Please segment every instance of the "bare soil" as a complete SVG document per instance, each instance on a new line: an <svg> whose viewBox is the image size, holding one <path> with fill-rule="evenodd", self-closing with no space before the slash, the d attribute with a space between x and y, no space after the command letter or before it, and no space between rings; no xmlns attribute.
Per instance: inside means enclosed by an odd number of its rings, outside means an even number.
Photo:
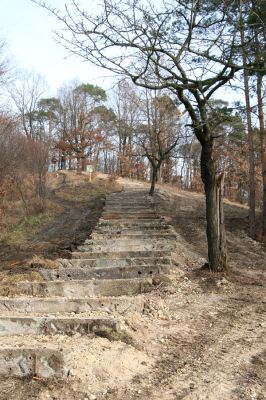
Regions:
<svg viewBox="0 0 266 400"><path fill-rule="evenodd" d="M57 258L69 258L72 251L89 237L101 214L105 203L105 196L109 193L121 190L121 186L111 179L104 175L99 175L89 182L89 176L84 173L79 175L75 172L67 171L63 171L58 173L50 174L48 183L47 196L47 200L50 209L55 210L48 222L43 225L38 233L32 238L22 241L13 245L8 245L0 242L0 280L7 280L7 275L12 275L12 279L21 280L26 273L28 280L36 280L36 272L33 271L34 267L39 267L41 263L47 265L47 260L54 260ZM50 262L51 267L54 265Z"/></svg>
<svg viewBox="0 0 266 400"><path fill-rule="evenodd" d="M154 199L154 206L175 228L178 236L176 251L173 255L174 267L171 275L158 279L156 290L145 295L146 307L144 314L130 313L116 317L120 320L121 326L132 339L130 344L119 341L110 341L105 338L61 338L62 345L72 347L75 340L79 349L72 358L70 350L69 358L75 372L67 381L44 381L40 380L26 381L8 379L1 383L0 400L38 399L69 400L131 400L135 399L168 400L262 400L266 398L266 350L265 346L266 330L265 312L266 308L265 286L266 266L265 248L263 244L249 239L247 232L247 208L238 204L226 202L225 207L226 225L230 262L230 268L226 274L211 274L206 267L205 208L203 195L181 191L169 186L161 186ZM45 230L39 237L49 242L49 231ZM87 345L91 355L84 359L82 355Z"/></svg>

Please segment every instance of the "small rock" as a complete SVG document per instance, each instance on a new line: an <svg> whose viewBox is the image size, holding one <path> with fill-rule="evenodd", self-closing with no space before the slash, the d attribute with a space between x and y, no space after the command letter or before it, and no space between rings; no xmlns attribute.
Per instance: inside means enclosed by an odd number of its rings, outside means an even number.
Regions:
<svg viewBox="0 0 266 400"><path fill-rule="evenodd" d="M228 285L229 283L229 281L223 277L221 280L217 281L217 286L220 287L224 285Z"/></svg>

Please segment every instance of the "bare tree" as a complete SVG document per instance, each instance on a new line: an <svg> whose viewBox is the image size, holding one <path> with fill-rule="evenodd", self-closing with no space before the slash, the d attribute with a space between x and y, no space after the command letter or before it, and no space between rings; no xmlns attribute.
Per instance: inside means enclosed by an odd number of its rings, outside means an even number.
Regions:
<svg viewBox="0 0 266 400"><path fill-rule="evenodd" d="M33 211L38 212L43 210L45 206L47 165L48 159L48 144L38 142L20 133L18 120L9 114L2 112L0 115L0 192L3 191L9 195L13 193L17 193L24 206L26 213Z"/></svg>
<svg viewBox="0 0 266 400"><path fill-rule="evenodd" d="M88 158L92 162L94 148L98 146L101 130L99 126L97 117L101 114L99 108L102 102L106 100L106 92L100 87L88 84L79 84L76 82L71 82L73 83L60 89L60 94L61 112L59 128L60 132L58 146L60 148L66 153L67 152L74 155L76 159L77 171L85 170L86 165Z"/></svg>
<svg viewBox="0 0 266 400"><path fill-rule="evenodd" d="M169 96L165 95L158 95L157 93L149 92L146 90L144 102L143 112L146 122L141 124L140 132L137 133L137 141L144 152L143 155L149 160L151 167L151 186L149 194L152 196L154 193L155 187L163 162L168 161L174 148L176 147L181 133L180 124L180 113L177 107Z"/></svg>
<svg viewBox="0 0 266 400"><path fill-rule="evenodd" d="M131 177L132 175L133 157L132 159L134 133L139 120L140 111L139 106L140 100L135 87L127 81L123 80L118 83L115 92L113 109L116 115L116 122L118 141L118 173L122 176L126 176Z"/></svg>
<svg viewBox="0 0 266 400"><path fill-rule="evenodd" d="M83 9L73 0L64 14L50 8L51 12L59 19L66 29L64 34L59 33L58 37L62 44L73 53L97 65L128 77L136 84L151 89L170 89L178 98L190 116L193 130L202 147L201 156L201 175L205 188L209 264L212 271L223 271L227 265L227 256L223 217L222 202L220 198L222 178L217 176L213 156L214 137L209 124L206 107L216 91L232 79L236 71L242 67L238 64L239 34L237 24L239 17L238 13L228 13L228 1L215 2L199 0L177 1L173 3L167 1L160 3L157 7L151 3L144 3L128 0L117 2L110 0L103 0L101 11L95 16ZM42 1L34 1L44 7L50 9Z"/></svg>
<svg viewBox="0 0 266 400"><path fill-rule="evenodd" d="M263 101L263 81L265 80L266 72L266 58L265 54L266 40L266 22L265 18L266 14L266 9L265 2L252 0L248 5L248 23L249 33L253 39L248 49L243 49L244 57L244 62L250 55L254 60L253 67L256 77L256 94L258 106L259 133L260 139L261 167L263 191L262 206L262 236L266 239L266 149L265 145L266 141L265 128L265 115ZM249 77L245 77L245 81L247 81ZM255 214L255 209L253 215ZM247 111L248 113L248 106Z"/></svg>
<svg viewBox="0 0 266 400"><path fill-rule="evenodd" d="M3 184L6 177L9 174L12 162L12 155L11 150L13 146L13 142L14 132L17 132L16 120L10 115L3 111L0 114L0 185Z"/></svg>
<svg viewBox="0 0 266 400"><path fill-rule="evenodd" d="M39 126L36 127L35 122L36 124L36 111L38 108L38 103L42 96L44 92L46 87L44 79L39 75L33 72L25 71L21 71L19 75L15 82L11 84L9 88L9 92L17 110L21 121L23 131L28 138L39 139L40 133Z"/></svg>
<svg viewBox="0 0 266 400"><path fill-rule="evenodd" d="M1 85L6 82L6 79L7 73L10 67L9 64L9 62L6 56L5 57L6 43L3 38L2 40L0 37L0 85Z"/></svg>

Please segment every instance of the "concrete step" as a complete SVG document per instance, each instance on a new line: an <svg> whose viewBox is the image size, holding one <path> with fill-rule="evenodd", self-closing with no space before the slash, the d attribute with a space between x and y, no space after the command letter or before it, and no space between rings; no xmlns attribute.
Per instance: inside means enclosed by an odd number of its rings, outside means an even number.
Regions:
<svg viewBox="0 0 266 400"><path fill-rule="evenodd" d="M105 203L105 205L104 209L119 210L129 210L133 211L141 209L145 210L150 209L148 210L153 209L153 205L149 202L145 201L139 202L135 204L131 204L132 201L113 201L111 202L107 200Z"/></svg>
<svg viewBox="0 0 266 400"><path fill-rule="evenodd" d="M116 193L112 193L108 194L107 198L110 199L122 199L130 197L132 201L132 194L136 199L141 198L150 198L149 193L147 190L143 190L133 189L130 188L130 190L127 190L122 192Z"/></svg>
<svg viewBox="0 0 266 400"><path fill-rule="evenodd" d="M107 252L132 251L150 251L157 250L168 251L170 252L174 250L176 246L175 242L167 240L161 239L144 239L140 240L134 239L125 239L119 238L117 239L91 240L86 240L84 245L78 246L77 249L79 251L92 252L99 252L103 251Z"/></svg>
<svg viewBox="0 0 266 400"><path fill-rule="evenodd" d="M109 198L121 198L130 196L132 199L132 195L133 195L137 198L138 197L150 197L149 194L148 190L142 190L130 188L129 190L125 190L121 192L117 193L111 193L106 196Z"/></svg>
<svg viewBox="0 0 266 400"><path fill-rule="evenodd" d="M128 208L108 208L110 207L103 209L103 216L107 214L115 215L119 214L117 215L138 215L136 216L142 215L140 216L151 215L158 216L157 213L149 208L136 209Z"/></svg>
<svg viewBox="0 0 266 400"><path fill-rule="evenodd" d="M171 265L171 257L144 257L142 258L124 258L110 259L106 258L84 259L59 259L58 262L60 265L60 269L65 268L98 268L127 267L134 266L137 268L141 266L150 265L154 266L161 265ZM58 271L58 268L53 271Z"/></svg>
<svg viewBox="0 0 266 400"><path fill-rule="evenodd" d="M171 232L164 231L160 232L156 231L141 233L141 231L130 231L132 232L124 233L126 232L120 233L122 232L111 233L105 232L107 233L95 233L91 235L91 239L93 240L114 239L119 239L119 238L135 240L158 239L158 240L163 239L170 240L176 240L176 234Z"/></svg>
<svg viewBox="0 0 266 400"><path fill-rule="evenodd" d="M147 213L107 213L103 212L102 215L101 219L108 220L133 220L133 221L138 220L158 220L161 218L156 214L151 212L151 213L145 212Z"/></svg>
<svg viewBox="0 0 266 400"><path fill-rule="evenodd" d="M45 297L47 298L39 297L0 298L0 312L33 313L47 313L51 314L66 313L83 313L104 311L110 314L111 313L115 312L123 314L127 312L143 312L144 306L144 299L142 295L131 297L126 296L114 297L92 298L74 298L70 299L62 297Z"/></svg>
<svg viewBox="0 0 266 400"><path fill-rule="evenodd" d="M113 296L131 295L140 294L146 292L151 291L153 287L151 278L142 278L138 279L128 279L98 280L76 281L57 281L35 282L20 282L7 285L0 284L0 295L12 297L21 295L22 296L28 296L47 297L54 296L70 298L75 298L77 295L81 297Z"/></svg>
<svg viewBox="0 0 266 400"><path fill-rule="evenodd" d="M160 233L172 233L176 234L173 228L165 223L161 223L157 225L144 225L138 224L131 226L123 226L115 225L111 224L111 225L98 226L94 229L93 234L98 234L109 233L120 233L121 235L126 234L134 234L134 233L138 234L155 233L153 234Z"/></svg>
<svg viewBox="0 0 266 400"><path fill-rule="evenodd" d="M94 318L72 317L59 317L55 316L45 317L13 316L11 317L0 317L0 336L38 335L55 335L62 334L71 336L77 333L84 335L96 333L98 331L107 329L116 332L118 329L118 322L112 318Z"/></svg>
<svg viewBox="0 0 266 400"><path fill-rule="evenodd" d="M144 245L167 244L168 240L166 239L159 239L161 240L150 238L143 240L135 238L124 238L123 236L118 238L104 239L106 238L100 239L86 239L84 243L84 245L113 247L114 246L122 245L125 246L135 245L137 246Z"/></svg>
<svg viewBox="0 0 266 400"><path fill-rule="evenodd" d="M95 259L99 258L104 259L113 259L143 258L147 258L156 257L154 258L163 257L168 257L172 256L170 251L155 249L156 250L144 251L104 251L96 252L86 251L82 251L72 252L72 259Z"/></svg>
<svg viewBox="0 0 266 400"><path fill-rule="evenodd" d="M120 201L121 202L113 201L109 202L111 201L106 200L104 209L105 208L115 209L122 209L135 210L133 211L140 209L151 209L153 206L151 202L145 201L140 202L132 204L132 203Z"/></svg>
<svg viewBox="0 0 266 400"><path fill-rule="evenodd" d="M38 349L29 347L27 348L6 347L4 348L0 348L0 375L2 376L22 378L37 377L46 379L47 378L66 378L68 375L68 371L65 365L63 353L57 349L40 348Z"/></svg>
<svg viewBox="0 0 266 400"><path fill-rule="evenodd" d="M111 197L108 196L106 199L105 204L116 205L123 205L130 206L131 204L136 207L140 205L152 205L152 199L151 199L146 196L140 195L142 196L137 196L134 194L132 194L127 196Z"/></svg>
<svg viewBox="0 0 266 400"><path fill-rule="evenodd" d="M63 281L76 280L105 279L128 279L152 276L163 273L168 273L170 269L168 265L158 265L156 266L151 265L137 266L111 267L89 268L61 268L57 270L51 269L43 269L39 270L40 274L44 277L45 280L50 281L65 280Z"/></svg>
<svg viewBox="0 0 266 400"><path fill-rule="evenodd" d="M156 211L149 206L143 207L145 206L134 208L133 208L129 206L125 207L117 206L109 206L109 205L104 207L103 213L117 214L121 213L130 214L156 214Z"/></svg>
<svg viewBox="0 0 266 400"><path fill-rule="evenodd" d="M58 263L60 264L60 268L95 268L125 267L134 266L137 268L141 266L150 265L154 266L158 265L171 265L171 257L147 257L115 258L102 258L86 259L82 258L62 259L58 259ZM57 271L57 269L54 270Z"/></svg>
<svg viewBox="0 0 266 400"><path fill-rule="evenodd" d="M102 218L101 217L97 225L97 228L104 227L118 226L121 227L131 227L129 228L136 227L146 227L144 226L151 228L151 227L158 228L156 227L170 226L165 223L165 222L163 218L159 217L155 219L129 219L131 220L126 219L122 219L106 220Z"/></svg>

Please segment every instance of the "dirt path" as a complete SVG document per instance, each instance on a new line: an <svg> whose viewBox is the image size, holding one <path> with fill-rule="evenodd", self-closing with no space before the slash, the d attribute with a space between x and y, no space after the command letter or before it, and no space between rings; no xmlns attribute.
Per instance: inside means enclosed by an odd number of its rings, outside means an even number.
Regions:
<svg viewBox="0 0 266 400"><path fill-rule="evenodd" d="M228 203L226 207L226 218L231 270L224 276L219 274L213 275L200 267L206 262L206 247L204 215L204 200L202 196L163 188L161 194L155 197L155 208L174 225L179 235L175 261L177 268L171 278L171 285L147 296L147 315L137 322L133 319L128 322L144 349L154 360L154 366L149 375L139 376L130 388L118 391L106 398L110 400L134 399L171 400L187 399L196 400L236 400L241 399L250 400L254 399L259 400L266 398L266 339L266 310L265 287L266 259L264 246L250 239L247 235L247 208Z"/></svg>
<svg viewBox="0 0 266 400"><path fill-rule="evenodd" d="M203 197L194 193L179 192L172 188L162 187L160 195L155 196L155 207L158 213L164 216L176 228L178 246L173 258L175 266L171 275L160 279L156 290L145 295L146 308L144 315L133 312L118 316L121 325L133 339L132 344L110 342L101 338L91 338L90 345L93 361L92 376L77 380L71 377L68 381L32 381L6 380L4 384L9 397L3 397L3 400L23 398L43 400L47 399L60 400L182 400L264 400L266 396L266 345L266 310L265 287L266 261L264 245L250 239L247 235L247 208L228 203L225 208L230 261L231 268L226 275L212 274L202 267L206 261L206 247ZM130 371L130 363L140 362L144 369L137 374ZM49 230L38 238L42 241L49 240Z"/></svg>

